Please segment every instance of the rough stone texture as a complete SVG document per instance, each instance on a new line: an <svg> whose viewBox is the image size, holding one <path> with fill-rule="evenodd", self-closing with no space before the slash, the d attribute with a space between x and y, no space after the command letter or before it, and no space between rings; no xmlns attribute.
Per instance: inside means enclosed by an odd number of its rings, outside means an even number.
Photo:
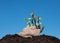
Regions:
<svg viewBox="0 0 60 43"><path fill-rule="evenodd" d="M14 35L8 35L4 36L1 40L0 38L0 43L60 43L60 39L57 38L52 36L44 35L36 36L32 36L32 38L29 37L27 38L22 37L16 34Z"/></svg>

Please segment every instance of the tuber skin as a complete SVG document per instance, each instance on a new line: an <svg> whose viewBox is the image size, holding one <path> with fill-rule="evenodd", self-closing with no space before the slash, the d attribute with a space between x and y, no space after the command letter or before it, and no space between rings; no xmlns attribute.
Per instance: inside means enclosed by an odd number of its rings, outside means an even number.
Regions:
<svg viewBox="0 0 60 43"><path fill-rule="evenodd" d="M40 35L40 29L36 29L36 27L34 26L30 26L32 27L28 27L24 28L22 32L18 33L19 36L26 37L38 36Z"/></svg>

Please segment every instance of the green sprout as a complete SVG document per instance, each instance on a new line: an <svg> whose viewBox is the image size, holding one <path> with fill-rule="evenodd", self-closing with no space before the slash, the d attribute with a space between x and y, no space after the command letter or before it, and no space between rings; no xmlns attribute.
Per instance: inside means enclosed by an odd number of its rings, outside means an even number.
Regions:
<svg viewBox="0 0 60 43"><path fill-rule="evenodd" d="M42 18L38 17L35 16L33 12L31 14L32 18L25 18L25 19L27 22L27 27L34 26L36 26L36 29L40 29L41 30L40 33L44 30L44 26L40 25L43 24L41 22Z"/></svg>

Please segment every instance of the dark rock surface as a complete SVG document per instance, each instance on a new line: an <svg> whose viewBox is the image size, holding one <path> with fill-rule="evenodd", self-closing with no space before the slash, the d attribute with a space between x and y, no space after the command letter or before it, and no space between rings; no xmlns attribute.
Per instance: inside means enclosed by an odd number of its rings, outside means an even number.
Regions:
<svg viewBox="0 0 60 43"><path fill-rule="evenodd" d="M22 37L16 34L14 35L8 35L4 36L1 40L0 38L0 43L60 43L60 39L57 38L52 36L44 35L36 36L32 36L32 38L29 37L27 38Z"/></svg>

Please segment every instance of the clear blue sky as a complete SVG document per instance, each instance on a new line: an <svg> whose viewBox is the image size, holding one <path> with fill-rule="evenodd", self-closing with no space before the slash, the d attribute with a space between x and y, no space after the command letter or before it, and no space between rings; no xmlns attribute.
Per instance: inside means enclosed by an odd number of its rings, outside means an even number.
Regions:
<svg viewBox="0 0 60 43"><path fill-rule="evenodd" d="M26 21L23 19L26 18L30 17L30 13L33 11L34 11L36 16L39 16L43 18L42 22L45 27L45 28L42 34L50 35L54 36L58 38L60 38L60 0L0 0L0 38L1 38L7 34L14 34L22 31L24 27L25 29L26 25Z"/></svg>

